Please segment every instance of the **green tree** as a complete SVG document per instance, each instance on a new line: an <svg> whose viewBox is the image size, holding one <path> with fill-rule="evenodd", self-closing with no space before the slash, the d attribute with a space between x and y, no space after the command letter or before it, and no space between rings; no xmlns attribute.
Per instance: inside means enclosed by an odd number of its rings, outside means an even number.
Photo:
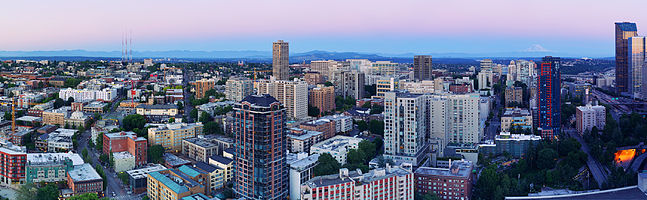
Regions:
<svg viewBox="0 0 647 200"><path fill-rule="evenodd" d="M168 123L174 123L175 122L175 118L170 118L168 121Z"/></svg>
<svg viewBox="0 0 647 200"><path fill-rule="evenodd" d="M82 151L82 155L84 158L88 156L88 153L87 148L84 148Z"/></svg>
<svg viewBox="0 0 647 200"><path fill-rule="evenodd" d="M191 118L196 119L198 118L198 110L196 109L192 109L190 112L190 114Z"/></svg>
<svg viewBox="0 0 647 200"><path fill-rule="evenodd" d="M329 175L338 173L341 166L340 163L329 154L327 153L320 154L320 155L318 159L319 164L314 167L313 172L315 176Z"/></svg>
<svg viewBox="0 0 647 200"><path fill-rule="evenodd" d="M356 149L350 149L347 154L346 162L350 165L355 164L363 164L366 162L367 156L362 150Z"/></svg>
<svg viewBox="0 0 647 200"><path fill-rule="evenodd" d="M183 105L182 101L178 101L176 105L177 105L178 109L179 110L183 110L184 109L184 105Z"/></svg>
<svg viewBox="0 0 647 200"><path fill-rule="evenodd" d="M108 155L104 154L102 154L99 156L99 160L103 163L109 163L110 160Z"/></svg>
<svg viewBox="0 0 647 200"><path fill-rule="evenodd" d="M368 124L368 129L372 134L383 135L384 133L384 122L382 121L375 120L371 120Z"/></svg>
<svg viewBox="0 0 647 200"><path fill-rule="evenodd" d="M203 129L203 134L209 135L210 134L215 134L224 135L224 132L221 127L219 123L212 121L208 121L210 122L205 123Z"/></svg>
<svg viewBox="0 0 647 200"><path fill-rule="evenodd" d="M324 84L324 86L329 87L330 86L334 86L334 84L332 82L328 81L327 80Z"/></svg>
<svg viewBox="0 0 647 200"><path fill-rule="evenodd" d="M97 194L95 193L86 193L79 195L70 197L68 200L99 200L99 198Z"/></svg>
<svg viewBox="0 0 647 200"><path fill-rule="evenodd" d="M147 155L148 153L148 161L152 163L160 163L163 161L163 157L165 150L163 146L159 145L154 145L148 148L148 150Z"/></svg>
<svg viewBox="0 0 647 200"><path fill-rule="evenodd" d="M73 103L75 101L73 97L68 97L67 101L65 103L66 106L70 106L72 102Z"/></svg>
<svg viewBox="0 0 647 200"><path fill-rule="evenodd" d="M359 131L364 131L368 130L368 124L367 122L362 120L363 121L360 121L356 122L358 126Z"/></svg>
<svg viewBox="0 0 647 200"><path fill-rule="evenodd" d="M44 187L42 187L38 189L37 194L37 198L35 199L42 200L57 200L59 195L59 191L55 184L48 184Z"/></svg>
<svg viewBox="0 0 647 200"><path fill-rule="evenodd" d="M551 169L555 167L556 159L557 161L558 156L557 152L551 148L545 148L541 150L540 149L538 156L537 165L539 169Z"/></svg>
<svg viewBox="0 0 647 200"><path fill-rule="evenodd" d="M53 105L55 109L59 108L65 105L65 101L64 100L60 98L56 98Z"/></svg>
<svg viewBox="0 0 647 200"><path fill-rule="evenodd" d="M320 113L320 110L316 107L309 105L308 106L308 116L314 117L318 117Z"/></svg>
<svg viewBox="0 0 647 200"><path fill-rule="evenodd" d="M366 102L360 107L365 108L371 108L372 106L371 102Z"/></svg>
<svg viewBox="0 0 647 200"><path fill-rule="evenodd" d="M362 140L358 145L358 149L364 153L367 159L369 159L368 161L376 156L376 150L377 152L376 144L367 140Z"/></svg>
<svg viewBox="0 0 647 200"><path fill-rule="evenodd" d="M21 186L20 187L17 191L16 194L16 199L19 200L32 200L36 199L37 195L38 188L35 187L34 184L30 183L28 183Z"/></svg>
<svg viewBox="0 0 647 200"><path fill-rule="evenodd" d="M146 120L144 116L137 114L133 114L125 117L124 118L122 121L124 130L127 131L131 131L135 128L143 129L146 123Z"/></svg>
<svg viewBox="0 0 647 200"><path fill-rule="evenodd" d="M213 119L210 114L209 114L206 112L202 111L199 118L199 121L203 123L203 124L208 122L213 121Z"/></svg>

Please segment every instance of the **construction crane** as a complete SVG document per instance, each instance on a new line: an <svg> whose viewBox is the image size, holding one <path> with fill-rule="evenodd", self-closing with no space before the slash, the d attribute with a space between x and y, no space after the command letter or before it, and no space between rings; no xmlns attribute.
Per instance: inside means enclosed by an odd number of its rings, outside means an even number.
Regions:
<svg viewBox="0 0 647 200"><path fill-rule="evenodd" d="M16 124L15 107L16 102L15 98L12 98L12 130L12 134L15 135L16 131ZM43 103L34 103L28 102L27 103L23 103L21 104L35 105L39 105Z"/></svg>
<svg viewBox="0 0 647 200"><path fill-rule="evenodd" d="M256 70L256 68L254 68L253 71L254 74L253 81L256 82L257 76L257 72L274 72L271 70Z"/></svg>

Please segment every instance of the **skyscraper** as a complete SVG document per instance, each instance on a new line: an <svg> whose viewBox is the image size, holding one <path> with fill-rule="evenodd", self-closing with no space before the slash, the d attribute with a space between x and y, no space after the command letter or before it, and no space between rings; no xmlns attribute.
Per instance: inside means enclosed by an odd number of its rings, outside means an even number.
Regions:
<svg viewBox="0 0 647 200"><path fill-rule="evenodd" d="M645 37L632 37L628 39L628 49L627 53L628 57L627 61L628 67L628 91L634 98L638 98L643 99L647 97L645 93L644 93L647 89L644 84L645 84L645 79L647 79L647 71L645 62L646 50L646 45L647 41Z"/></svg>
<svg viewBox="0 0 647 200"><path fill-rule="evenodd" d="M295 119L301 119L307 117L308 103L308 84L304 81L300 80L290 81L282 80L284 81L260 80L255 85L256 90L258 95L265 94L269 94L277 99L286 109L289 117Z"/></svg>
<svg viewBox="0 0 647 200"><path fill-rule="evenodd" d="M538 127L542 137L553 139L560 131L561 115L560 108L561 104L560 95L561 78L560 71L560 58L556 57L546 56L542 60L537 66L538 78L538 94L539 100L537 104L538 112Z"/></svg>
<svg viewBox="0 0 647 200"><path fill-rule="evenodd" d="M616 88L619 93L629 91L629 76L628 53L628 38L637 36L637 27L635 23L625 22L615 22L615 36L616 58Z"/></svg>
<svg viewBox="0 0 647 200"><path fill-rule="evenodd" d="M429 55L418 55L414 56L414 79L417 80L433 80L432 67L432 57Z"/></svg>
<svg viewBox="0 0 647 200"><path fill-rule="evenodd" d="M278 80L285 80L289 79L289 47L288 42L284 42L283 40L277 40L279 41L273 43L273 76Z"/></svg>
<svg viewBox="0 0 647 200"><path fill-rule="evenodd" d="M260 199L266 200L286 199L288 192L288 171L286 159L286 113L285 109L278 100L268 94L263 95L252 95L245 97L241 102L234 104L234 120L233 124L234 142L234 164L235 175L233 189L236 197L244 199Z"/></svg>
<svg viewBox="0 0 647 200"><path fill-rule="evenodd" d="M413 94L406 92L386 92L384 103L385 107L384 114L384 157L396 161L412 163L415 166L419 166L423 160L429 146L426 140L427 126L426 120L427 116L427 111L426 100L427 96L419 94Z"/></svg>

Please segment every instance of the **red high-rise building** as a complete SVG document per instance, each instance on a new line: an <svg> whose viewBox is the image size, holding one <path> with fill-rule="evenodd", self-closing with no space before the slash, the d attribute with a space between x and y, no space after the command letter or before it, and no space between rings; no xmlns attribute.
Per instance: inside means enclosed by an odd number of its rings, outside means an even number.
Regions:
<svg viewBox="0 0 647 200"><path fill-rule="evenodd" d="M27 156L25 147L17 146L10 143L7 143L0 146L0 183L5 184L20 183L20 181L24 179L26 171L25 171Z"/></svg>

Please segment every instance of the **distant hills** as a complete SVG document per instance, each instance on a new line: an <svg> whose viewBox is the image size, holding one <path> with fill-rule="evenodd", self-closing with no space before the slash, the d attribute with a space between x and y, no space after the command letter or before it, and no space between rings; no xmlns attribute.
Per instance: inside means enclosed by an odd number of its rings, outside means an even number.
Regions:
<svg viewBox="0 0 647 200"><path fill-rule="evenodd" d="M210 60L229 61L244 60L252 62L271 62L272 56L270 51L201 51L179 50L171 50L169 51L134 51L132 56L136 59L151 58L168 58L172 60L183 60L187 61L202 60ZM106 60L118 60L121 56L121 51L98 51L76 50L57 50L53 51L0 51L0 58L5 59L57 59L64 60L74 58L71 60L96 60L101 59ZM295 53L291 53L290 58L291 62L299 62L317 60L333 60L356 59L383 60L404 63L408 63L413 62L414 53L390 54L363 53L355 52L337 52L316 50L307 52ZM462 53L426 53L426 55L433 55L435 63L444 63L448 64L461 63L471 64L480 59L487 58L510 58L533 57L542 57L548 55L552 55L566 57L570 57L567 55L553 54L550 52L533 52L523 51L521 52L481 53L476 54Z"/></svg>

